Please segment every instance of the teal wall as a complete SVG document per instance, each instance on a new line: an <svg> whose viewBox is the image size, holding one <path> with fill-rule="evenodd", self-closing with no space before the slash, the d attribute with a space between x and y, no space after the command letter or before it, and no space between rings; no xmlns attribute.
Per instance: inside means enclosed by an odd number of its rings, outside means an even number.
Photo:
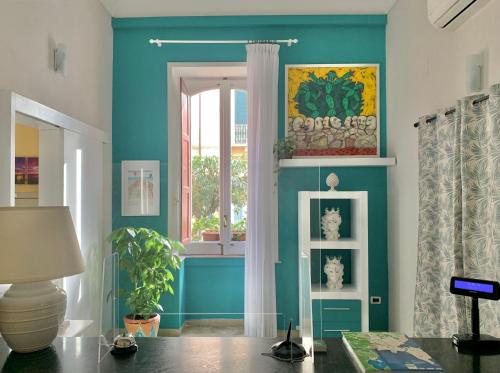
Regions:
<svg viewBox="0 0 500 373"><path fill-rule="evenodd" d="M113 104L113 226L133 225L148 226L166 234L167 226L167 169L168 165L167 100L167 63L172 62L243 62L247 59L244 45L167 45L159 48L148 43L150 38L171 39L272 39L299 38L299 44L289 48L283 45L280 50L279 112L279 136L284 136L284 65L314 63L380 63L381 154L385 156L386 140L385 32L386 16L292 16L190 17L113 19L114 35ZM278 319L278 326L291 319L296 325L298 317L297 240L297 190L318 190L318 176L322 180L332 169L288 169L280 171L279 188L280 263L276 267L277 309L284 315ZM370 294L382 296L385 301L382 305L371 306L371 329L387 329L387 212L386 169L346 168L335 170L341 179L341 190L369 190ZM137 160L160 159L161 185L161 214L157 217L121 217L120 212L120 161L125 160ZM165 296L164 302L167 313L211 303L212 292L201 293L190 281L189 269L185 263L175 287L175 296ZM199 259L196 271L214 272L222 259ZM184 319L177 317L162 318L161 328L178 327ZM243 275L239 275L238 282L232 284L231 292L238 288L240 292L235 298L239 303L243 293ZM245 267L240 263L227 263L226 269L229 276ZM223 284L217 284L216 288L224 289Z"/></svg>
<svg viewBox="0 0 500 373"><path fill-rule="evenodd" d="M223 318L230 319L239 319L243 318L244 306L244 296L243 292L244 274L244 258L226 258L216 259L189 258L184 261L184 267L185 271L184 276L185 287L184 294L184 310L186 320L193 319Z"/></svg>

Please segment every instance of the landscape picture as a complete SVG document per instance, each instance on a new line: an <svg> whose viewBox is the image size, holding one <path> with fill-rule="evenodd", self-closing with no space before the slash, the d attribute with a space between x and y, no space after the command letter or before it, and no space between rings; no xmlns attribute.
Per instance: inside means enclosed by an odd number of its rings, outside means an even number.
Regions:
<svg viewBox="0 0 500 373"><path fill-rule="evenodd" d="M39 161L38 157L15 157L15 184L22 185L22 184L37 185L39 184Z"/></svg>

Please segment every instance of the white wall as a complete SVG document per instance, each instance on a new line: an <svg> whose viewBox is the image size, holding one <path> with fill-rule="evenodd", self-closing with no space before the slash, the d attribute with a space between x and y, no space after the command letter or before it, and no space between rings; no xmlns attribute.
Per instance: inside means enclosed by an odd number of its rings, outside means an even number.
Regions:
<svg viewBox="0 0 500 373"><path fill-rule="evenodd" d="M111 18L99 0L1 0L0 5L0 89L11 90L106 131L111 131L112 77L112 37ZM55 73L50 68L51 55L50 43L65 43L67 50L67 78Z"/></svg>
<svg viewBox="0 0 500 373"><path fill-rule="evenodd" d="M416 268L418 212L418 178L417 131L412 125L420 116L433 113L439 108L454 104L457 99L466 94L465 79L465 59L468 54L480 52L484 49L489 49L488 85L500 81L500 43L498 25L500 14L500 1L493 1L455 32L437 30L427 20L426 0L399 0L388 15L387 39L387 64L388 154L397 156L398 167L389 168L388 179L389 207L389 262L390 284L390 329L413 335L413 312Z"/></svg>
<svg viewBox="0 0 500 373"><path fill-rule="evenodd" d="M110 16L99 0L0 0L0 89L13 91L48 106L108 133L111 140L112 112L112 80L113 34ZM96 250L90 254L85 252L87 263L99 263L87 269L86 275L90 276L93 283L85 287L83 296L88 298L81 302L87 308L79 310L77 317L95 317L97 308L91 301L97 299L98 288L94 283L99 280L101 268L99 261L87 258L92 255L98 258L111 252L108 244L104 250L104 243L95 243ZM102 165L91 167L101 173L103 180L103 202L100 209L104 220L101 235L107 235L111 228L111 143L104 144ZM57 42L66 45L67 63L67 77L57 74L52 70L52 48ZM88 189L95 185L95 178L83 181L83 191L89 190L87 198L97 195L95 191ZM94 198L93 203L100 203L101 199Z"/></svg>

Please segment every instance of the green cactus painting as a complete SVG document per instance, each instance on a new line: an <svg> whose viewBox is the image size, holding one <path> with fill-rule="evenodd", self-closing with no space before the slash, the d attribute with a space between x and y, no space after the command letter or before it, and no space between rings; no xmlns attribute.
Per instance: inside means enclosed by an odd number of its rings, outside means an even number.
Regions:
<svg viewBox="0 0 500 373"><path fill-rule="evenodd" d="M364 64L360 65L352 64L341 65L329 64L317 65L286 65L286 114L285 133L293 144L293 157L324 156L379 156L380 123L379 106L379 80L378 65Z"/></svg>
<svg viewBox="0 0 500 373"><path fill-rule="evenodd" d="M359 116L363 109L363 100L362 95L364 88L364 83L353 81L353 71L349 71L340 76L334 71L329 71L325 77L319 77L313 72L309 72L309 80L301 82L298 91L294 98L295 104L295 108L302 114L307 117L315 118L320 117L336 117L343 121L348 117Z"/></svg>

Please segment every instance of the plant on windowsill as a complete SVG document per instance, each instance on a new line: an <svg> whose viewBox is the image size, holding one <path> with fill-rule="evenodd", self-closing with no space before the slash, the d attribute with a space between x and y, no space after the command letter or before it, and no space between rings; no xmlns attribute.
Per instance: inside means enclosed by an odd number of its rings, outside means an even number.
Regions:
<svg viewBox="0 0 500 373"><path fill-rule="evenodd" d="M202 233L203 242L204 241L220 241L220 235L219 231L215 230L204 230Z"/></svg>
<svg viewBox="0 0 500 373"><path fill-rule="evenodd" d="M246 218L245 218L232 225L232 241L246 241Z"/></svg>
<svg viewBox="0 0 500 373"><path fill-rule="evenodd" d="M197 220L193 226L192 230L196 232L201 230L201 234L203 241L220 241L220 235L219 230L220 232L219 224L220 218L215 214L210 215L212 216L207 217L203 217Z"/></svg>
<svg viewBox="0 0 500 373"><path fill-rule="evenodd" d="M219 224L219 218L215 216L211 216L213 217L199 219L196 223L204 227L204 229L201 234L204 241L220 241ZM237 223L231 225L232 235L231 241L246 241L246 219L242 219Z"/></svg>
<svg viewBox="0 0 500 373"><path fill-rule="evenodd" d="M181 243L164 236L154 230L143 228L123 227L112 232L108 239L112 242L119 255L119 264L121 269L125 269L132 287L125 289L120 289L120 296L126 297L126 302L130 309L130 314L124 316L125 327L129 333L135 336L157 336L160 322L160 316L157 312L162 312L163 308L160 303L160 296L168 292L174 294L172 286L174 279L173 270L179 270L181 261L179 254L185 250Z"/></svg>

